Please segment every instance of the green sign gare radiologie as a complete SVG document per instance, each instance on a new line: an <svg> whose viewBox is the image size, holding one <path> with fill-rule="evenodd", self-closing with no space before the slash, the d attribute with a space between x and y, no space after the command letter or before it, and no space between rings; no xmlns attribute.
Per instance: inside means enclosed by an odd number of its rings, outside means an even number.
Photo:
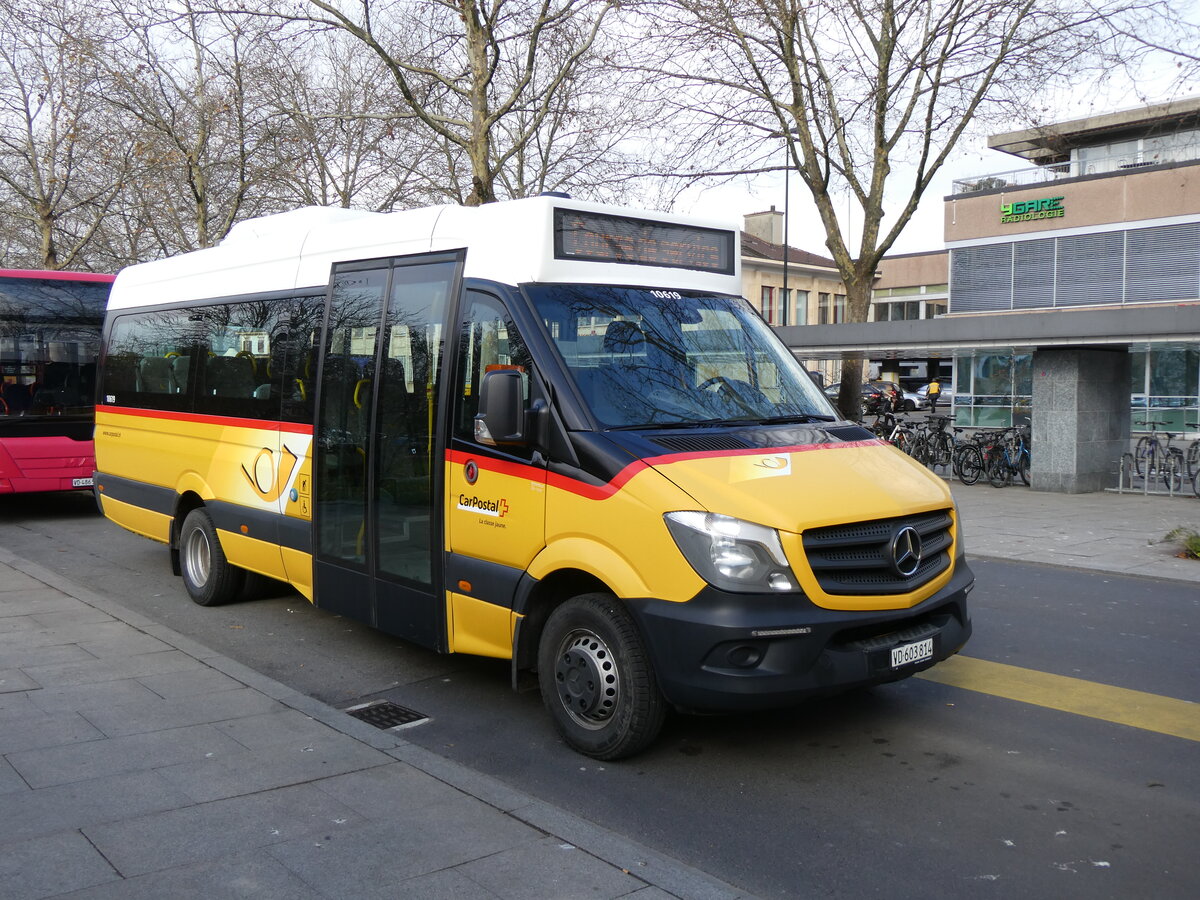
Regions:
<svg viewBox="0 0 1200 900"><path fill-rule="evenodd" d="M1062 203L1064 196L1049 198L1001 204L1001 224L1063 217L1065 213Z"/></svg>

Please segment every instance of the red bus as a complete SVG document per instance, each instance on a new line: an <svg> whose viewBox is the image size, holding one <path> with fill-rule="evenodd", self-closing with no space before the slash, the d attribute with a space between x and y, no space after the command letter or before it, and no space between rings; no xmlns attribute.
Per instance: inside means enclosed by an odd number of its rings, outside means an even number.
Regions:
<svg viewBox="0 0 1200 900"><path fill-rule="evenodd" d="M92 488L94 468L93 436L96 364L104 313L114 276L105 274L0 269L0 494Z"/></svg>

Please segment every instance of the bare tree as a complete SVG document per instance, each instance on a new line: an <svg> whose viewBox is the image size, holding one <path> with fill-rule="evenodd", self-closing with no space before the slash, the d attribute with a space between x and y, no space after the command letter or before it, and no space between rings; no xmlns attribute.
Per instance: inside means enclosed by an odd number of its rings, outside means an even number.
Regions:
<svg viewBox="0 0 1200 900"><path fill-rule="evenodd" d="M274 51L276 38L263 23L234 14L201 10L190 0L117 2L108 13L126 32L109 45L104 80L108 103L138 124L128 139L130 155L141 168L138 190L148 203L142 226L161 254L206 247L220 240L238 219L273 209L269 205L270 191L253 192L278 174L274 139L280 115L260 88L278 81Z"/></svg>
<svg viewBox="0 0 1200 900"><path fill-rule="evenodd" d="M669 43L655 55L678 81L689 111L708 118L710 147L715 136L739 135L740 171L763 166L765 155L785 147L790 166L808 188L827 235L826 244L846 287L848 320L866 322L876 267L912 217L918 203L973 119L1002 109L1010 117L1040 92L1079 75L1086 63L1098 63L1108 47L1107 17L1131 8L1137 0L897 0L672 0L651 5L656 32ZM838 405L847 416L859 416L863 359L844 359ZM852 202L862 231L854 244L841 213Z"/></svg>
<svg viewBox="0 0 1200 900"><path fill-rule="evenodd" d="M433 176L446 170L439 148L414 124L380 59L361 53L361 44L339 31L304 34L286 49L280 44L279 79L267 88L284 121L276 136L275 156L290 163L281 167L275 187L282 203L367 208L379 211L442 202L445 198L445 178Z"/></svg>
<svg viewBox="0 0 1200 900"><path fill-rule="evenodd" d="M87 251L120 187L127 167L123 151L112 143L96 88L95 49L98 32L80 6L69 1L32 5L15 0L0 0L0 204L5 220L5 258L8 265L54 269L87 266Z"/></svg>
<svg viewBox="0 0 1200 900"><path fill-rule="evenodd" d="M356 39L385 65L408 111L441 146L450 173L469 175L469 184L460 194L468 206L495 200L498 180L522 153L526 162L534 140L546 138L548 124L562 109L555 100L594 48L601 28L617 3L612 0L441 0L390 2L386 0L307 0L310 12L298 18L344 31ZM510 186L529 181L524 177L510 180Z"/></svg>

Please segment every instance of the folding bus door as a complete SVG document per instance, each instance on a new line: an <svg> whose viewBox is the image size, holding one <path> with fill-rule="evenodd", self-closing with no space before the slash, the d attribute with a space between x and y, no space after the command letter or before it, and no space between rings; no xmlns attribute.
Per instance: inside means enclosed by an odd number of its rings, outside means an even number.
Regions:
<svg viewBox="0 0 1200 900"><path fill-rule="evenodd" d="M442 587L443 515L440 502L443 436L439 425L445 321L461 281L461 255L444 253L335 265L325 323L315 439L314 499L314 571L316 604L432 648L445 649L445 605Z"/></svg>

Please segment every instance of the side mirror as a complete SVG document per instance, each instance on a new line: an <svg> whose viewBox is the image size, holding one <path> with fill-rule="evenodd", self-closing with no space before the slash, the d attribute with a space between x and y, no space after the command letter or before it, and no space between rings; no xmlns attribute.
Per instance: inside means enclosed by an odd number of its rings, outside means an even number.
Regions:
<svg viewBox="0 0 1200 900"><path fill-rule="evenodd" d="M474 432L476 441L490 446L522 444L529 443L525 432L524 385L524 373L516 369L496 369L485 373L480 390L480 411L474 418Z"/></svg>

